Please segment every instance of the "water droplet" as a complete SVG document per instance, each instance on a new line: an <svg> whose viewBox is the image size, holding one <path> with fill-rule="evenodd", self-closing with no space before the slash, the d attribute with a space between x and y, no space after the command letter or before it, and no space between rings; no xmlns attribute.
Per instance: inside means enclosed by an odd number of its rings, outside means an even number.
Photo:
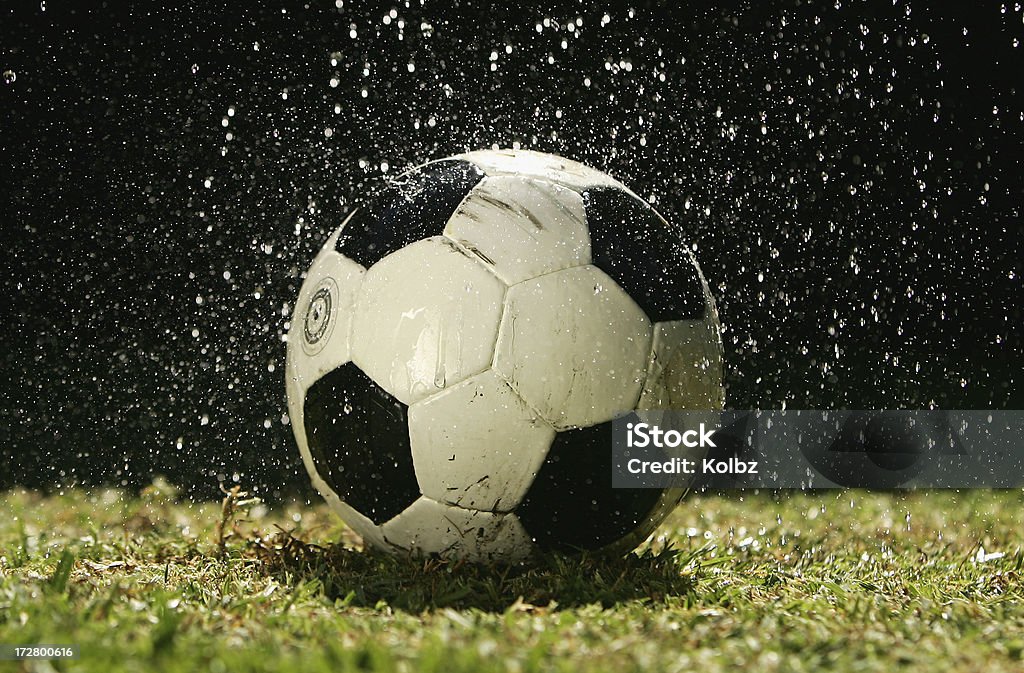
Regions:
<svg viewBox="0 0 1024 673"><path fill-rule="evenodd" d="M3 79L5 84L13 84L16 80L16 73L12 70L7 70L3 72Z"/></svg>

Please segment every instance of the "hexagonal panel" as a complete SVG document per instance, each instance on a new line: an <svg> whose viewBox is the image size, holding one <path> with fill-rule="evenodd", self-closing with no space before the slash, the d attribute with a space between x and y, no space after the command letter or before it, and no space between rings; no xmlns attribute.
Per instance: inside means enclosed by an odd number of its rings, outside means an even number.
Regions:
<svg viewBox="0 0 1024 673"><path fill-rule="evenodd" d="M361 266L325 246L315 259L308 272L292 314L288 340L287 357L293 364L295 374L294 391L289 390L289 395L300 395L323 374L350 360L351 356L349 334L356 294L365 271Z"/></svg>
<svg viewBox="0 0 1024 673"><path fill-rule="evenodd" d="M722 384L722 348L717 324L709 318L705 320L691 320L655 323L651 357L644 386L638 405L638 409L722 409L724 405L724 390Z"/></svg>
<svg viewBox="0 0 1024 673"><path fill-rule="evenodd" d="M624 188L620 183L607 174L589 167L581 163L558 156L529 150L482 150L465 153L458 157L472 162L481 168L488 176L505 175L527 176L561 184L578 191L588 187L601 186Z"/></svg>
<svg viewBox="0 0 1024 673"><path fill-rule="evenodd" d="M491 361L506 288L503 283L445 237L435 237L414 243L384 258L367 271L356 302L352 331L352 358L372 379L405 404L411 404L488 368Z"/></svg>
<svg viewBox="0 0 1024 673"><path fill-rule="evenodd" d="M427 497L423 497L380 529L386 543L410 551L417 556L436 555L446 558L466 559L473 562L515 562L525 560L534 550L530 539L515 516L470 510L439 503Z"/></svg>
<svg viewBox="0 0 1024 673"><path fill-rule="evenodd" d="M497 275L510 285L553 271L590 263L590 242L585 220L582 197L576 192L554 183L515 176L488 177L475 187L447 224L444 233L476 256Z"/></svg>
<svg viewBox="0 0 1024 673"><path fill-rule="evenodd" d="M509 289L495 353L495 368L527 402L558 429L587 426L606 421L634 408L644 380L651 341L651 325L636 303L604 273L591 265L556 272L516 285Z"/></svg>
<svg viewBox="0 0 1024 673"><path fill-rule="evenodd" d="M503 512L512 510L520 501L545 458L554 435L554 429L527 406L505 381L492 371L487 371L411 406L409 410L409 430L414 465L421 492L439 502L470 509Z"/></svg>

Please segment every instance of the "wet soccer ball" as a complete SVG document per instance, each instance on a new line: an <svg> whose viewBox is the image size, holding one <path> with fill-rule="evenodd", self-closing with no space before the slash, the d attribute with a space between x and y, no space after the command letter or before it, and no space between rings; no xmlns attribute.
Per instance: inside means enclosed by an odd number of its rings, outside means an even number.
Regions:
<svg viewBox="0 0 1024 673"><path fill-rule="evenodd" d="M723 402L719 321L708 287L683 237L644 201L608 175L560 157L528 151L478 151L427 163L389 181L360 204L329 238L308 271L293 312L288 340L287 387L289 413L297 443L314 485L336 511L370 546L401 553L483 561L519 562L539 550L628 550L647 537L682 497L682 489L612 489L612 420L637 409L721 409Z"/></svg>

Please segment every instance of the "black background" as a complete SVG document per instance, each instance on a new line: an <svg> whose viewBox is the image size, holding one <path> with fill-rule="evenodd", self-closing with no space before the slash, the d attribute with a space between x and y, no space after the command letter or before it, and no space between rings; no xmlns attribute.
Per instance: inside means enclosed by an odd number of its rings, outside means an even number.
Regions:
<svg viewBox="0 0 1024 673"><path fill-rule="evenodd" d="M917 2L747 2L721 9L580 4L502 7L487 3L336 4L188 3L101 6L49 0L41 5L5 5L0 16L0 70L6 71L0 87L2 174L0 486L108 483L136 487L163 473L195 495L214 495L222 479L273 495L306 484L285 417L282 337L304 270L323 241L374 179L428 159L499 144L555 152L608 171L651 200L693 246L716 297L725 328L727 401L731 408L1020 408L1021 171L1023 16L1019 3L959 3L954 16Z"/></svg>

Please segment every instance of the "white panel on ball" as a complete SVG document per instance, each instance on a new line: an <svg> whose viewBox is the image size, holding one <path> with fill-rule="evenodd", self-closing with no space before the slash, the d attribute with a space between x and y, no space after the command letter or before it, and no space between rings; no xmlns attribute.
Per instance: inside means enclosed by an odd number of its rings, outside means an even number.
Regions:
<svg viewBox="0 0 1024 673"><path fill-rule="evenodd" d="M303 284L291 318L288 340L288 356L293 363L301 394L326 373L349 361L351 357L349 338L350 327L356 295L365 271L362 266L332 250L324 248L314 261Z"/></svg>
<svg viewBox="0 0 1024 673"><path fill-rule="evenodd" d="M651 324L641 309L616 283L598 268L589 265L556 272L513 286L509 290L495 354L495 368L529 404L558 429L588 426L607 421L634 408L643 385L651 344Z"/></svg>
<svg viewBox="0 0 1024 673"><path fill-rule="evenodd" d="M352 360L371 379L403 403L411 404L486 369L491 362L506 286L446 237L432 237L411 244L383 258L366 272L356 303L352 332Z"/></svg>
<svg viewBox="0 0 1024 673"><path fill-rule="evenodd" d="M502 175L512 175L527 176L561 184L576 190L582 190L589 187L613 187L629 191L619 182L607 174L596 170L578 162L554 155L527 150L501 149L503 150L482 150L465 153L457 157L470 161L478 166L489 176Z"/></svg>
<svg viewBox="0 0 1024 673"><path fill-rule="evenodd" d="M677 410L722 409L724 405L724 391L722 385L722 366L721 347L717 325L713 323L709 309L709 318L702 320L689 320L655 323L651 358L644 387L638 405L638 409L672 409Z"/></svg>
<svg viewBox="0 0 1024 673"><path fill-rule="evenodd" d="M469 509L508 512L518 505L545 459L555 433L552 426L532 411L501 377L492 371L487 371L411 406L409 410L410 437L415 469L421 492L437 501Z"/></svg>
<svg viewBox="0 0 1024 673"><path fill-rule="evenodd" d="M465 509L439 503L424 496L380 528L386 543L420 556L436 554L444 558L463 559L474 562L490 562L494 561L519 562L530 556L533 550L531 539L513 514L500 514Z"/></svg>
<svg viewBox="0 0 1024 673"><path fill-rule="evenodd" d="M506 283L511 285L552 271L590 263L590 237L586 226L583 200L579 193L551 182L513 176L488 177L475 187L447 224L444 233L476 256Z"/></svg>

